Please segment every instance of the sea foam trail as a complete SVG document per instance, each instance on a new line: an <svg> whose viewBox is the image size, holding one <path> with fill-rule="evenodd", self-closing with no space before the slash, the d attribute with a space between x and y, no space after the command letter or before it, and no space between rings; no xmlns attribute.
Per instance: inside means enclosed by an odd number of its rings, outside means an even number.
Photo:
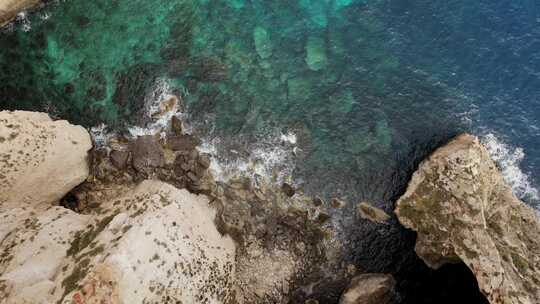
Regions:
<svg viewBox="0 0 540 304"><path fill-rule="evenodd" d="M233 150L225 151L219 151L222 146L219 138L207 139L203 139L203 144L199 147L199 151L210 154L212 158L210 169L216 180L225 182L231 179L241 177L248 177L256 180L260 177L277 182L282 182L291 177L294 166L294 155L297 148L296 143L296 134L289 132L285 134L276 131L275 134L271 134L253 144L243 154Z"/></svg>
<svg viewBox="0 0 540 304"><path fill-rule="evenodd" d="M297 149L297 136L291 132L282 133L278 131L274 131L261 138L255 143L250 144L248 148L241 152L232 150L227 150L220 137L213 137L211 133L202 138L203 144L197 148L201 152L206 153L212 156L210 170L216 180L225 182L233 178L246 177L256 179L261 178L282 182L291 176L294 165L294 160ZM180 110L179 102L167 103L171 98L177 98L173 93L173 88L169 79L162 78L157 80L151 93L146 96L145 101L144 115L148 120L147 124L139 126L135 125L128 128L129 135L134 138L145 135L164 135L173 116L179 117L184 123L184 130L190 133L192 128L189 123L189 115ZM92 128L91 133L97 146L105 146L109 138L116 135L108 130L106 125L102 124Z"/></svg>
<svg viewBox="0 0 540 304"><path fill-rule="evenodd" d="M498 165L506 182L511 185L515 195L524 200L534 203L540 202L540 194L538 189L533 184L530 177L520 169L520 165L525 156L523 148L519 147L513 147L502 141L493 133L489 133L481 137L482 143L485 145L491 156Z"/></svg>
<svg viewBox="0 0 540 304"><path fill-rule="evenodd" d="M181 115L178 102L171 103L169 108L163 109L164 102L173 98L178 98L172 94L173 89L169 80L164 78L157 79L153 89L145 98L145 116L151 120L144 126L133 126L127 129L132 137L136 137L144 135L153 135L158 133L165 129L174 115Z"/></svg>

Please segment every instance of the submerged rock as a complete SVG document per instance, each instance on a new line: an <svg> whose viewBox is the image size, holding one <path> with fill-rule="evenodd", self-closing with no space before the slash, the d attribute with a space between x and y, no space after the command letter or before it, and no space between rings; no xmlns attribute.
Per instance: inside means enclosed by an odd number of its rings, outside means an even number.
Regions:
<svg viewBox="0 0 540 304"><path fill-rule="evenodd" d="M477 138L469 134L459 136L443 147L435 151L428 159L423 162L414 174L406 192L399 200L395 211L400 222L405 226L418 232L416 247L417 254L432 268L438 268L446 263L457 263L462 261L469 267L476 277L481 291L492 304L499 303L537 303L540 298L540 223L534 211L518 199L504 180L499 170Z"/></svg>
<svg viewBox="0 0 540 304"><path fill-rule="evenodd" d="M394 288L396 283L394 279L391 275L381 274L363 274L353 278L349 286L342 296L340 300L339 304L387 304L392 300Z"/></svg>
<svg viewBox="0 0 540 304"><path fill-rule="evenodd" d="M369 220L375 223L383 223L389 220L390 216L380 209L372 206L369 204L365 202L361 202L361 203L357 205L357 210L360 216L361 217L365 219Z"/></svg>
<svg viewBox="0 0 540 304"><path fill-rule="evenodd" d="M268 31L264 28L260 26L258 26L254 29L253 33L253 37L255 46L255 48L258 54L262 59L266 59L270 57L272 54L272 46L269 35Z"/></svg>
<svg viewBox="0 0 540 304"><path fill-rule="evenodd" d="M54 121L46 114L42 113L19 111L11 112L3 110L0 114L0 210L10 208L14 206L21 207L26 205L46 207L59 200L68 192L86 179L89 173L87 158L87 153L92 147L90 136L84 128L72 125L65 121Z"/></svg>
<svg viewBox="0 0 540 304"><path fill-rule="evenodd" d="M0 27L2 27L11 21L21 12L28 9L32 8L43 2L40 0L0 0Z"/></svg>
<svg viewBox="0 0 540 304"><path fill-rule="evenodd" d="M314 36L309 36L306 47L306 62L309 68L314 71L318 71L324 69L328 65L328 61L326 53L326 44L323 38Z"/></svg>
<svg viewBox="0 0 540 304"><path fill-rule="evenodd" d="M291 184L287 183L283 183L281 189L288 197L291 197L295 195L296 191L294 187Z"/></svg>

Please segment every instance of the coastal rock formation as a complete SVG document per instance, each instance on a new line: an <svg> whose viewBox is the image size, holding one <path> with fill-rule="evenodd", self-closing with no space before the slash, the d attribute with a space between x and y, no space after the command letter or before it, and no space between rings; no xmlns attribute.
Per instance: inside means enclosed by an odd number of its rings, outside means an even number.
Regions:
<svg viewBox="0 0 540 304"><path fill-rule="evenodd" d="M68 192L86 179L89 173L87 158L87 153L92 147L90 136L86 130L79 126L70 125L67 121L53 121L47 114L41 113L19 111L11 112L3 110L0 114L0 210L7 209L15 206L20 207L26 205L46 207L59 200Z"/></svg>
<svg viewBox="0 0 540 304"><path fill-rule="evenodd" d="M82 215L57 206L40 214L30 210L13 209L0 215L9 219L7 223L0 226L1 235L5 236L0 246L2 257L0 263L0 303L40 303L36 299L49 303L129 303L159 303L179 301L183 303L224 303L233 297L235 245L231 238L223 236L218 232L214 223L215 212L205 196L198 196L159 181L145 181L134 188L116 189L115 193L126 193L111 197L107 197L96 214Z"/></svg>
<svg viewBox="0 0 540 304"><path fill-rule="evenodd" d="M434 152L428 159L423 162L413 176L406 192L399 200L395 211L401 223L405 226L418 232L416 247L417 254L432 268L438 268L446 263L457 263L462 261L469 267L476 277L481 291L492 304L504 303L511 304L540 303L540 224L534 211L522 202L512 193L512 189L505 183L499 170L485 149L476 137L464 134Z"/></svg>
<svg viewBox="0 0 540 304"><path fill-rule="evenodd" d="M11 21L22 11L32 8L36 6L42 2L41 0L0 0L0 27L4 26Z"/></svg>
<svg viewBox="0 0 540 304"><path fill-rule="evenodd" d="M349 286L341 298L339 304L389 304L393 296L393 292L395 284L395 280L391 275L379 274L363 274L353 278Z"/></svg>
<svg viewBox="0 0 540 304"><path fill-rule="evenodd" d="M369 204L365 202L362 202L357 205L357 211L360 216L361 217L365 219L369 220L375 223L383 223L387 222L390 218L390 216L384 212L384 211Z"/></svg>
<svg viewBox="0 0 540 304"><path fill-rule="evenodd" d="M0 112L2 183L0 197L0 304L25 303L191 303L226 303L234 300L236 246L231 238L219 233L215 223L216 211L212 206L208 196L195 194L160 181L141 180L137 170L155 169L166 162L160 144L154 137L142 137L141 144L129 150L118 150L114 163L127 168L131 153L140 166L117 174L134 173L134 177L117 178L112 170L98 161L100 151L95 150L91 153L92 171L88 178L87 154L91 147L89 134L82 128L70 125L65 121L52 121L46 114L27 112ZM197 165L185 167L188 171L200 166L207 168L208 162L203 155L195 154ZM65 196L66 203L81 214L59 206L59 200ZM84 184L66 195L71 189L85 180ZM98 177L114 174L104 181ZM169 162L174 163L176 157L169 155Z"/></svg>

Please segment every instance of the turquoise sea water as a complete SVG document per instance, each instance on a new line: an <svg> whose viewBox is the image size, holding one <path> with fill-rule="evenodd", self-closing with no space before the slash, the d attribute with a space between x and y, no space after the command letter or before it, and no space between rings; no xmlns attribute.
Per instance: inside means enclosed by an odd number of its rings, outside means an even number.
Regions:
<svg viewBox="0 0 540 304"><path fill-rule="evenodd" d="M335 215L347 234L349 261L366 271L395 273L398 281L411 256L402 256L404 246L393 226L378 230L364 223L351 223L351 207L362 199L390 211L395 200L403 191L415 166L432 150L460 132L469 131L481 137L518 195L532 205L537 205L540 176L540 6L536 1L468 0L445 1L439 0L168 0L72 0L51 2L43 9L25 16L0 33L0 109L45 110L56 116L90 127L105 123L110 129L119 130L144 123L145 102L165 87L184 101L189 122L202 137L212 141L226 161L254 156L270 161L282 150L288 152L286 160L295 183L311 193L325 197L339 196L350 204ZM416 299L417 290L425 291L422 284L402 283L410 298L403 303L434 303L428 298ZM290 134L296 135L295 149L278 138Z"/></svg>
<svg viewBox="0 0 540 304"><path fill-rule="evenodd" d="M187 105L193 121L213 124L211 137L226 137L229 145L246 147L277 131L297 133L299 147L294 176L307 189L318 194L337 194L353 199L389 200L394 196L418 160L436 146L459 132L471 131L478 135L494 135L494 152L505 142L507 148L499 157L510 166L507 173L521 196L534 203L540 160L538 45L537 3L530 1L508 3L501 1L452 1L314 0L277 1L238 0L220 1L189 0L159 1L108 0L86 1L53 1L44 9L21 20L0 35L0 98L2 108L44 109L77 123L92 127L102 122L117 129L140 122L144 100L160 82L167 82Z"/></svg>

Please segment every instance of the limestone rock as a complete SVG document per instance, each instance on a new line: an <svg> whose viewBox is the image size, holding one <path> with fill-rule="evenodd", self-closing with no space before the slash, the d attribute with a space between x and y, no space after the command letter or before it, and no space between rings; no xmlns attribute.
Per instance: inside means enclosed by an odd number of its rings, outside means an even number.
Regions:
<svg viewBox="0 0 540 304"><path fill-rule="evenodd" d="M4 26L11 21L16 17L18 13L36 6L42 2L41 0L0 0L0 27Z"/></svg>
<svg viewBox="0 0 540 304"><path fill-rule="evenodd" d="M197 196L159 181L145 181L134 188L128 187L118 196L101 204L99 214L81 215L59 207L52 208L40 214L24 209L10 209L0 216L8 219L6 225L0 223L0 235L7 235L0 245L0 303L188 303L226 303L233 298L235 243L229 238L221 235L214 224L215 212L205 196Z"/></svg>
<svg viewBox="0 0 540 304"><path fill-rule="evenodd" d="M0 210L25 205L41 206L45 207L59 200L68 192L87 178L89 172L87 160L87 153L92 147L91 139L87 131L83 127L71 125L66 121L54 121L45 113L17 111L13 112L3 111L0 114Z"/></svg>
<svg viewBox="0 0 540 304"><path fill-rule="evenodd" d="M361 203L357 205L357 210L360 216L365 219L369 220L375 223L383 223L389 220L390 216L380 209L372 206L369 204L365 202L361 202Z"/></svg>
<svg viewBox="0 0 540 304"><path fill-rule="evenodd" d="M395 211L402 224L418 232L416 252L430 267L437 268L444 264L463 261L472 271L477 279L481 290L492 304L501 303L511 304L540 303L540 223L534 211L522 202L512 193L512 189L505 183L499 170L477 138L465 133L434 152L428 159L423 162L414 174L406 192L399 200Z"/></svg>
<svg viewBox="0 0 540 304"><path fill-rule="evenodd" d="M88 216L77 214L70 210L59 207L54 207L41 213L29 208L16 208L10 209L0 214L0 218L7 219L6 224L0 225L0 235L5 236L0 244L0 303L46 303L49 291L55 286L54 279L55 275L60 272L68 249L75 233L83 229L89 220Z"/></svg>
<svg viewBox="0 0 540 304"><path fill-rule="evenodd" d="M380 274L363 274L353 278L349 286L342 296L340 300L339 304L383 304L390 303L393 296L393 292L395 284L394 278L390 275Z"/></svg>

